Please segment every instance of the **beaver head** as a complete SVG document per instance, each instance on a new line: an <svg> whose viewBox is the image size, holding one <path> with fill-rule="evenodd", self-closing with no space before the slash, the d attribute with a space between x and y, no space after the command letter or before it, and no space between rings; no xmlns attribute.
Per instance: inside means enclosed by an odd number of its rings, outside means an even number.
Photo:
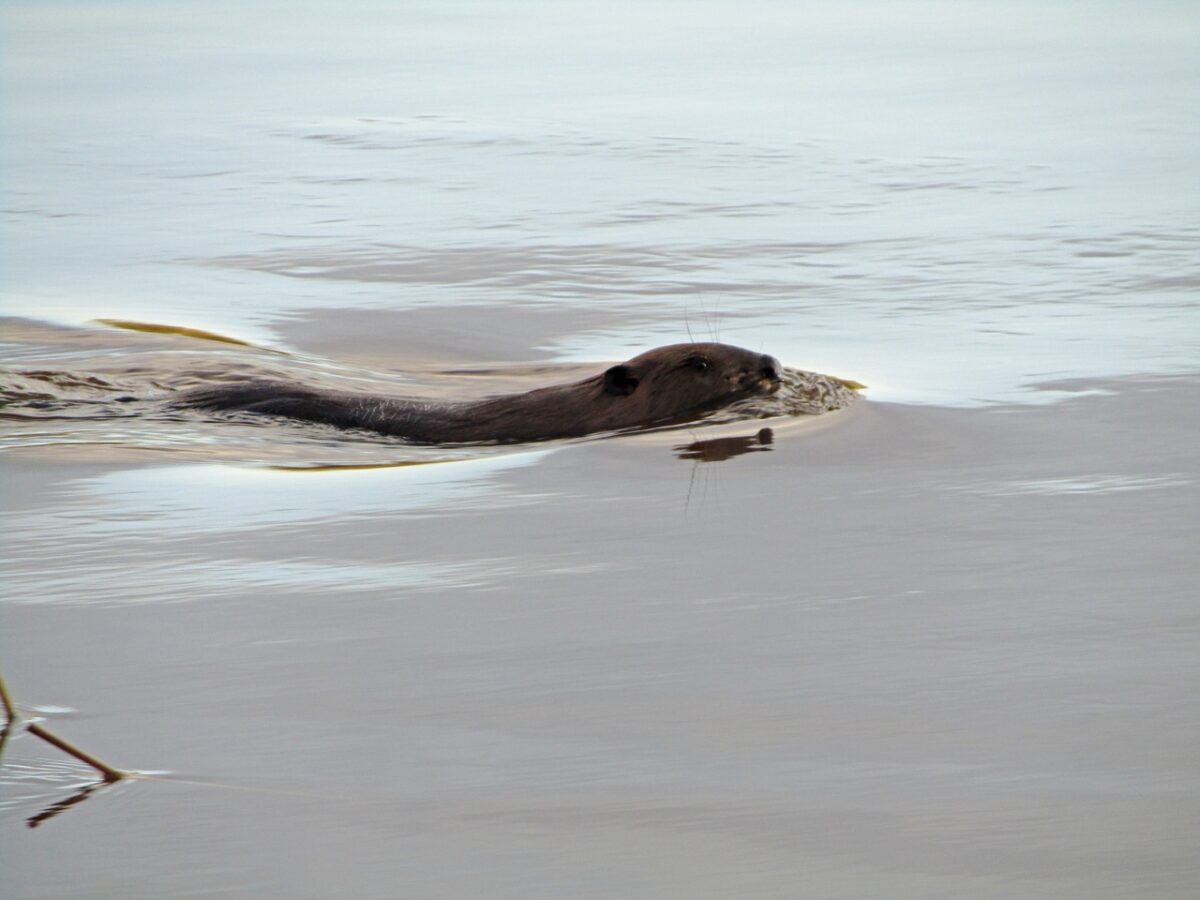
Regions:
<svg viewBox="0 0 1200 900"><path fill-rule="evenodd" d="M698 413L718 408L747 397L775 392L781 385L782 366L771 356L720 343L689 343L664 346L646 352L626 362L609 368L602 376L602 391L612 398L626 398L621 404L638 421L646 423L686 419Z"/></svg>

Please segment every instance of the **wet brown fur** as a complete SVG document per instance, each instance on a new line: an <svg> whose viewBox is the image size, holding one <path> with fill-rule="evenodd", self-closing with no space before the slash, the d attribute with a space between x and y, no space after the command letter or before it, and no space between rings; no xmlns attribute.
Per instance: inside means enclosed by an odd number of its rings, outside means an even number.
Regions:
<svg viewBox="0 0 1200 900"><path fill-rule="evenodd" d="M272 415L338 427L365 429L422 443L525 442L689 421L741 399L778 390L782 370L775 358L720 343L690 343L659 347L582 381L475 401L445 402L384 397L311 388L284 382L259 380L188 391L172 403L176 407Z"/></svg>

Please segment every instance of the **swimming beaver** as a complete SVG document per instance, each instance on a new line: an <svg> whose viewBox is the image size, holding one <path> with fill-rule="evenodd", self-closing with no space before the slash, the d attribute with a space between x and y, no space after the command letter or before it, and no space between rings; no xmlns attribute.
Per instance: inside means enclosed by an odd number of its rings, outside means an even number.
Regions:
<svg viewBox="0 0 1200 900"><path fill-rule="evenodd" d="M178 408L236 411L278 416L346 428L366 429L422 443L521 442L580 436L601 431L685 422L741 399L776 392L781 382L781 365L772 357L721 343L688 343L655 348L583 381L473 401L447 402L391 398L311 388L283 382L259 380L188 391L171 404Z"/></svg>

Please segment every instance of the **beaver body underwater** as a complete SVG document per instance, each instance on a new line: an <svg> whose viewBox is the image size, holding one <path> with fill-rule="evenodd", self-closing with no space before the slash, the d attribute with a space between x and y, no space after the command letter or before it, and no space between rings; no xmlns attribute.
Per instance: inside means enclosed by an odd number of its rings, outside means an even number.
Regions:
<svg viewBox="0 0 1200 900"><path fill-rule="evenodd" d="M774 393L781 385L782 367L773 357L720 343L691 343L659 347L582 381L474 401L445 402L385 397L312 388L285 382L258 380L188 391L171 403L174 407L271 415L348 429L364 429L421 443L512 443L584 436L591 433L686 422L742 399Z"/></svg>

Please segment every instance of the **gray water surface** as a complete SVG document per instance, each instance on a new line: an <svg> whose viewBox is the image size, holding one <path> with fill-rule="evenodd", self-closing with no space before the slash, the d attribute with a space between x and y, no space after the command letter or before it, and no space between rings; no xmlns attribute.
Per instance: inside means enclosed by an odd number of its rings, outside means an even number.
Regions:
<svg viewBox="0 0 1200 900"><path fill-rule="evenodd" d="M5 897L1185 897L1200 894L1200 765L1197 466L1200 254L1200 17L1191 3L578 3L453 2L6 3L1 10L0 390L24 391L49 377L72 402L32 416L1 411L5 504L0 669L23 712L113 764L151 776L97 789L92 771L16 729L0 760L0 861ZM576 442L450 452L274 421L223 421L144 414L170 388L259 370L307 382L456 397L584 376L655 344L720 338L868 385L867 401L835 413Z"/></svg>

